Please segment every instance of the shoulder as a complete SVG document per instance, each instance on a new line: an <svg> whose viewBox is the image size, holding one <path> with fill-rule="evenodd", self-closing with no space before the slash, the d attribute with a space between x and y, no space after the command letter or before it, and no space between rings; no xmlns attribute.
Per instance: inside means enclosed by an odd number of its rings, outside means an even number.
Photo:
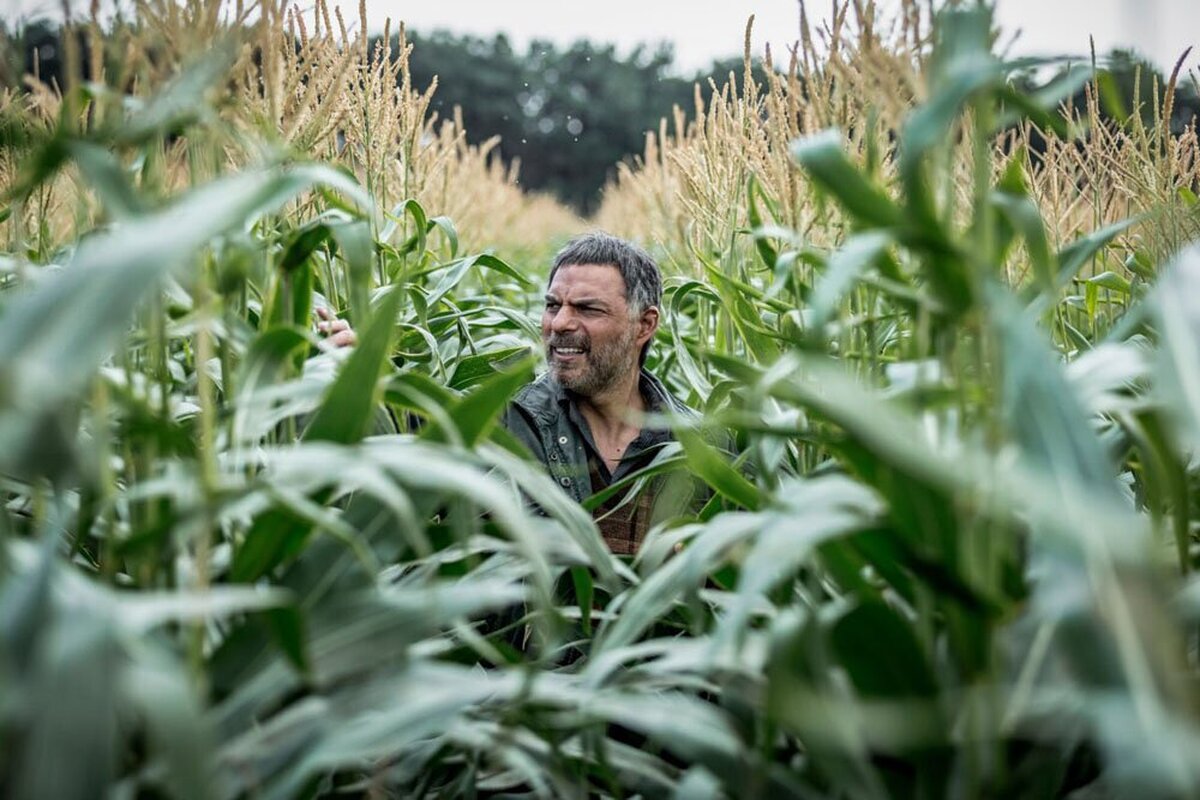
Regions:
<svg viewBox="0 0 1200 800"><path fill-rule="evenodd" d="M643 370L641 376L643 391L652 402L656 406L667 412L691 421L698 421L703 417L698 411L685 404L668 391L664 384L655 376L647 371Z"/></svg>
<svg viewBox="0 0 1200 800"><path fill-rule="evenodd" d="M729 454L735 453L736 441L732 431L724 428L713 428L703 425L704 415L699 411L686 404L670 393L662 382L644 369L642 373L643 386L656 397L660 409L700 429L703 437L707 443Z"/></svg>
<svg viewBox="0 0 1200 800"><path fill-rule="evenodd" d="M546 375L521 387L500 415L500 424L506 429L539 460L545 461L544 454L543 433L553 427L553 408L556 404L554 398L555 394L553 386L547 384Z"/></svg>
<svg viewBox="0 0 1200 800"><path fill-rule="evenodd" d="M520 389L511 401L511 406L537 417L545 417L553 411L557 404L560 390L556 382L547 374L543 374Z"/></svg>
<svg viewBox="0 0 1200 800"><path fill-rule="evenodd" d="M562 413L561 402L564 396L562 387L548 373L540 376L521 388L511 400L503 415L505 425L511 429L517 425L539 431L552 429L559 424Z"/></svg>

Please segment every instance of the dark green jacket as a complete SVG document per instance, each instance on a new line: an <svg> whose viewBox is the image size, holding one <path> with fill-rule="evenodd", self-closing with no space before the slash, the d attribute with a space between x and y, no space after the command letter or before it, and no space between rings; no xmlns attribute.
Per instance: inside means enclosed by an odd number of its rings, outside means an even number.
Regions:
<svg viewBox="0 0 1200 800"><path fill-rule="evenodd" d="M587 460L589 449L596 450L590 431L570 393L548 374L530 383L518 393L502 417L502 424L545 465L551 477L574 499L581 502L602 487L592 487ZM629 446L618 469L610 476L615 481L646 465L672 438L668 430L645 428ZM670 395L658 379L643 369L640 378L640 389L650 412L677 415L692 420L698 419L698 414Z"/></svg>

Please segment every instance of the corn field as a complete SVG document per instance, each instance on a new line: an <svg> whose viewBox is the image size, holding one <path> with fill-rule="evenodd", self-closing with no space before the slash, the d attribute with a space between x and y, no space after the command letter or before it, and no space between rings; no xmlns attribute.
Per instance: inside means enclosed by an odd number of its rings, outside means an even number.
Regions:
<svg viewBox="0 0 1200 800"><path fill-rule="evenodd" d="M142 0L129 20L70 22L88 49L65 54L79 80L3 90L0 109L0 793L13 798L165 797L1186 798L1200 788L1200 295L1200 146L1195 125L1172 133L1171 106L1183 69L1155 91L1154 123L1102 119L1097 73L1078 66L1031 94L1013 76L1045 64L996 53L989 6L952 3L931 15L914 1L886 20L869 1L840 4L823 26L802 18L800 43L763 85L728 86L649 133L643 158L621 166L594 221L520 189L515 171L428 110L435 88L411 85L403 34L396 53L327 5ZM551 254L566 237L595 224L645 244L666 273L662 324L646 366L702 416L628 484L689 472L712 489L704 508L655 528L635 558L610 554L589 511L606 498L575 505L496 421L516 391L540 370L540 299ZM331 349L312 328L317 307L347 318L359 336L354 348ZM1061 103L1082 85L1091 104L1084 114ZM732 438L731 454L709 444L712 431Z"/></svg>

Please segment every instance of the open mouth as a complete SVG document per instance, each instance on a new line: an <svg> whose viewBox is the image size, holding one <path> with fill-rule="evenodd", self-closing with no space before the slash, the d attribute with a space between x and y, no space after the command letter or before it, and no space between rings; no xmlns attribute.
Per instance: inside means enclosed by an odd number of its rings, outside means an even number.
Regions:
<svg viewBox="0 0 1200 800"><path fill-rule="evenodd" d="M548 359L557 369L574 369L582 366L587 355L587 348L581 346L549 345L548 350Z"/></svg>

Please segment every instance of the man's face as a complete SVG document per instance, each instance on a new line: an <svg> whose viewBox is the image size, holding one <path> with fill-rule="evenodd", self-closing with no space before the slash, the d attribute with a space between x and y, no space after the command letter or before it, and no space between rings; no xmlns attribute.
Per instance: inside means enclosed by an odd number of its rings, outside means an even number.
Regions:
<svg viewBox="0 0 1200 800"><path fill-rule="evenodd" d="M616 379L637 369L641 347L653 334L657 326L658 312L655 308L646 309L637 317L632 317L625 296L624 282L618 269L610 265L584 264L559 267L546 294L546 304L542 319L542 337L551 374L565 387L583 396L594 396L613 384Z"/></svg>

